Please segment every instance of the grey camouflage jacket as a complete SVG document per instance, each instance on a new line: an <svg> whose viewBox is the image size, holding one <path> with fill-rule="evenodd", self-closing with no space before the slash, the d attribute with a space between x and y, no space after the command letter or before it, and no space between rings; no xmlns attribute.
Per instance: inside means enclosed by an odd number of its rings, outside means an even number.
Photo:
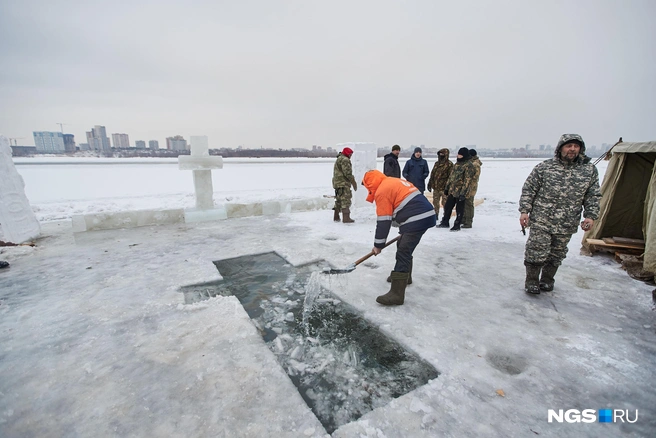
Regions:
<svg viewBox="0 0 656 438"><path fill-rule="evenodd" d="M571 234L576 233L583 209L585 218L598 219L600 207L599 202L601 197L597 167L590 163L590 158L584 155L580 155L573 163L567 163L556 157L545 161L535 166L523 186L519 204L519 211L530 215L530 226L554 234Z"/></svg>

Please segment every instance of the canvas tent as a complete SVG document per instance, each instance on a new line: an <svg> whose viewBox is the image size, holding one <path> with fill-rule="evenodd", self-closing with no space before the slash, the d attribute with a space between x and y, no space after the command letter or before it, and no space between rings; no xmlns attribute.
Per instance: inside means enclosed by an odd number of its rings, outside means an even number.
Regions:
<svg viewBox="0 0 656 438"><path fill-rule="evenodd" d="M644 240L645 247L643 269L652 273L656 272L656 180L654 164L656 160L656 141L635 143L627 142L618 143L611 150L612 155L609 162L601 188L600 217L594 224L592 229L585 233L583 239L583 250L589 249L587 239L599 239L611 237L619 237Z"/></svg>

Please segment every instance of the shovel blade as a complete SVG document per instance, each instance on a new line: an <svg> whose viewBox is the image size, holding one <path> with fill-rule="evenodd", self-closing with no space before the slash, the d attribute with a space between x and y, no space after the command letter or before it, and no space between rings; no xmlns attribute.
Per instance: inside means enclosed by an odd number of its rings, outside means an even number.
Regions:
<svg viewBox="0 0 656 438"><path fill-rule="evenodd" d="M342 269L334 268L324 268L322 272L324 274L342 274L351 272L355 270L356 268L356 264L352 264Z"/></svg>

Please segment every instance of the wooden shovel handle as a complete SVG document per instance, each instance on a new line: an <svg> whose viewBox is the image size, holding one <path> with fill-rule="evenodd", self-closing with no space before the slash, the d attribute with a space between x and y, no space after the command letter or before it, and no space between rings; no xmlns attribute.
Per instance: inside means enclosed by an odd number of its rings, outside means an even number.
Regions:
<svg viewBox="0 0 656 438"><path fill-rule="evenodd" d="M373 250L366 255L356 261L354 265L357 266L369 258L374 255L374 254ZM387 242L383 248L383 249L392 244L393 243L397 242L401 237L401 235L400 235L395 238Z"/></svg>

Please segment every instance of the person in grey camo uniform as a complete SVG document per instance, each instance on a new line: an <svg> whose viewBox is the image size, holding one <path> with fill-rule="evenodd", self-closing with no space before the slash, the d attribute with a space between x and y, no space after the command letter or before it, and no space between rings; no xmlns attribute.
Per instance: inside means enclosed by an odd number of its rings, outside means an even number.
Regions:
<svg viewBox="0 0 656 438"><path fill-rule="evenodd" d="M589 230L599 215L599 203L601 196L597 169L585 154L585 144L581 136L574 134L564 134L560 138L553 158L537 164L524 183L519 203L520 216L519 220L522 227L529 227L529 235L525 249L524 264L526 268L525 291L532 294L553 290L555 273L567 254L567 247L572 235L576 232L582 212L584 220L579 224L584 231Z"/></svg>

